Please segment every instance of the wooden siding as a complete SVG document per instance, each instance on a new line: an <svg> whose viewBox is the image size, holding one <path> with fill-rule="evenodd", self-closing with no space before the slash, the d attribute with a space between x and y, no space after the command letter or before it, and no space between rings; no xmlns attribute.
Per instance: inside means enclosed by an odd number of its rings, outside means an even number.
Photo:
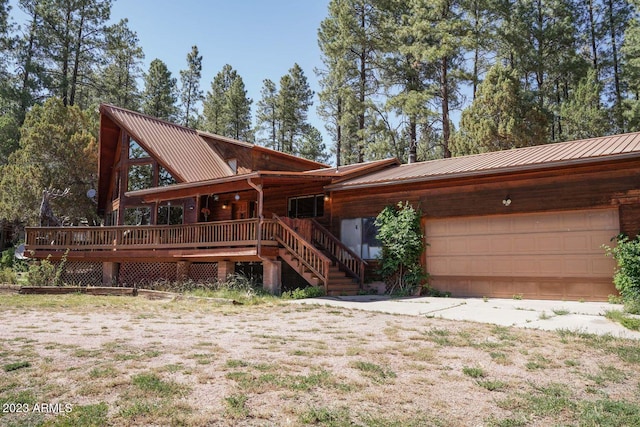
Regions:
<svg viewBox="0 0 640 427"><path fill-rule="evenodd" d="M332 209L331 228L334 234L339 233L340 221L345 218L374 217L387 205L394 205L401 201L409 201L427 217L448 217L532 212L588 208L630 204L634 206L632 201L620 199L620 195L640 188L640 161L594 171L586 167L573 170L559 170L552 173L532 173L481 179L458 180L450 183L413 183L410 190L407 185L331 192ZM621 228L624 232L633 227L634 220L640 225L640 209L625 208L621 221L629 225ZM501 201L508 195L512 203L505 207Z"/></svg>

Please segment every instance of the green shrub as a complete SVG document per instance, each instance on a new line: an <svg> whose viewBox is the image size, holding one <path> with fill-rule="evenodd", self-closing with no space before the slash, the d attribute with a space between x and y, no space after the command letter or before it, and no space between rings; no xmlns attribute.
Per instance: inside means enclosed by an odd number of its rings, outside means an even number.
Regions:
<svg viewBox="0 0 640 427"><path fill-rule="evenodd" d="M399 202L396 207L392 206L385 207L375 219L375 224L378 228L377 238L382 243L382 250L380 268L380 273L390 289L390 293L404 295L413 293L415 289L420 288L428 277L419 260L425 248L424 238L420 225L420 212L412 207L408 202L403 203Z"/></svg>
<svg viewBox="0 0 640 427"><path fill-rule="evenodd" d="M302 299L320 297L325 295L325 290L321 287L310 286L305 288L297 288L293 290L289 291L283 292L281 296L284 299Z"/></svg>
<svg viewBox="0 0 640 427"><path fill-rule="evenodd" d="M624 235L618 235L616 238L616 246L612 248L606 245L603 246L608 256L612 256L618 265L614 275L613 281L621 296L625 305L625 310L631 313L640 314L640 235L634 239L630 239Z"/></svg>
<svg viewBox="0 0 640 427"><path fill-rule="evenodd" d="M12 269L8 268L0 268L0 284L16 284L17 282L17 278L16 274Z"/></svg>
<svg viewBox="0 0 640 427"><path fill-rule="evenodd" d="M7 268L11 269L16 272L23 272L28 270L28 264L23 260L19 260L15 258L15 248L9 248L1 253L0 260L0 269Z"/></svg>
<svg viewBox="0 0 640 427"><path fill-rule="evenodd" d="M56 276L57 270L55 265L50 260L50 256L47 258L34 263L30 266L28 274L28 284L34 286L53 286L57 285L56 280Z"/></svg>

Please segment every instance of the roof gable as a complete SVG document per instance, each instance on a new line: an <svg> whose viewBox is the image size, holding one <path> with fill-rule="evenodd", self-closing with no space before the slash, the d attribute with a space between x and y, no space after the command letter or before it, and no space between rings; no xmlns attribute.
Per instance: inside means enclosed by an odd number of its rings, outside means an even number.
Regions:
<svg viewBox="0 0 640 427"><path fill-rule="evenodd" d="M102 104L100 109L102 113L110 117L116 124L120 126L133 138L153 157L174 175L179 180L185 182L191 182L219 178L234 175L228 164L215 153L199 135L196 131L151 117L107 104Z"/></svg>

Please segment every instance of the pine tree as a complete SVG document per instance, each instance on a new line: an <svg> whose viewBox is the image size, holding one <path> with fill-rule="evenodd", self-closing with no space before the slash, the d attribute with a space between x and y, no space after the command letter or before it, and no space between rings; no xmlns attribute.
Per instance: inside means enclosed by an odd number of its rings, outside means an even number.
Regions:
<svg viewBox="0 0 640 427"><path fill-rule="evenodd" d="M463 155L536 145L546 143L547 116L538 107L532 96L521 88L517 71L503 67L498 64L491 68L487 74L485 79L478 87L476 98L471 105L462 112L459 131L455 136L452 146L455 155Z"/></svg>
<svg viewBox="0 0 640 427"><path fill-rule="evenodd" d="M202 57L199 53L197 46L193 45L191 52L187 56L187 69L180 71L181 85L181 92L180 96L182 104L183 125L187 127L193 127L197 121L197 105L204 97L203 92L200 88L200 84L202 67Z"/></svg>
<svg viewBox="0 0 640 427"><path fill-rule="evenodd" d="M142 95L142 111L146 114L159 118L163 120L171 121L175 120L178 111L176 106L177 98L176 79L171 77L171 73L164 62L158 59L154 59L151 63L148 72L144 77L145 86Z"/></svg>
<svg viewBox="0 0 640 427"><path fill-rule="evenodd" d="M142 74L141 62L144 58L144 54L140 46L137 34L128 27L128 20L124 19L107 29L106 38L105 60L107 64L103 70L100 79L103 87L101 95L103 102L108 102L124 108L136 110L140 107L140 95L137 85L137 80Z"/></svg>
<svg viewBox="0 0 640 427"><path fill-rule="evenodd" d="M242 77L227 63L221 71L217 73L211 84L211 89L207 93L203 104L204 130L223 136L248 140L252 140L251 123L251 106L252 100L248 98Z"/></svg>
<svg viewBox="0 0 640 427"><path fill-rule="evenodd" d="M406 37L410 37L416 41L406 48L406 53L410 54L420 63L435 65L437 95L440 102L440 117L442 128L442 147L444 157L451 157L449 145L451 134L451 126L450 111L455 103L455 96L460 82L459 76L462 72L463 48L469 44L470 29L467 24L462 18L463 12L463 2L454 0L436 0L429 2L415 0L410 2L410 15L407 22L408 28Z"/></svg>
<svg viewBox="0 0 640 427"><path fill-rule="evenodd" d="M256 134L257 142L277 150L283 149L278 143L278 132L279 120L277 114L277 88L275 83L268 79L264 79L261 91L261 99L257 102L256 121Z"/></svg>
<svg viewBox="0 0 640 427"><path fill-rule="evenodd" d="M16 75L17 83L18 110L16 119L19 126L24 122L27 111L37 102L42 100L46 95L45 90L49 85L50 78L47 74L42 58L42 49L40 45L39 38L42 25L42 19L38 6L38 0L20 0L19 5L23 13L28 17L25 21L25 31L22 36L18 38L16 47L13 53L14 61L18 70Z"/></svg>
<svg viewBox="0 0 640 427"><path fill-rule="evenodd" d="M253 101L247 97L247 93L242 78L239 76L232 81L228 90L225 94L225 114L227 125L226 135L238 140L250 141L253 140L251 125L251 105Z"/></svg>
<svg viewBox="0 0 640 427"><path fill-rule="evenodd" d="M0 194L0 217L23 222L28 225L36 225L43 189L70 189L70 196L56 200L58 210L75 222L82 218L93 219L95 215L95 207L86 196L87 190L96 186L97 145L96 140L92 133L98 129L91 129L88 117L76 106L65 107L60 99L50 98L42 106L36 105L30 110L23 126L19 149L11 154L9 163L0 169L0 186L3 190Z"/></svg>
<svg viewBox="0 0 640 427"><path fill-rule="evenodd" d="M53 78L51 89L52 93L62 99L64 105L74 105L78 93L82 87L96 83L89 79L95 70L98 59L102 52L104 32L104 27L110 16L111 0L42 0L35 3L38 14L42 19L42 25L38 37L42 49L43 59L49 63L48 72Z"/></svg>
<svg viewBox="0 0 640 427"><path fill-rule="evenodd" d="M329 16L321 22L319 32L319 43L325 66L324 75L321 81L322 90L320 94L321 108L325 116L331 115L333 124L328 129L333 135L338 165L364 161L367 136L366 122L369 114L368 105L377 90L377 82L374 65L379 49L376 31L379 17L378 13L377 0L332 0L329 4Z"/></svg>
<svg viewBox="0 0 640 427"><path fill-rule="evenodd" d="M575 140L603 136L611 131L606 111L601 106L600 100L602 91L602 85L598 82L595 70L591 69L586 77L578 84L577 88L570 93L570 97L562 104L560 113L562 117L564 125L564 131L563 136L564 140Z"/></svg>

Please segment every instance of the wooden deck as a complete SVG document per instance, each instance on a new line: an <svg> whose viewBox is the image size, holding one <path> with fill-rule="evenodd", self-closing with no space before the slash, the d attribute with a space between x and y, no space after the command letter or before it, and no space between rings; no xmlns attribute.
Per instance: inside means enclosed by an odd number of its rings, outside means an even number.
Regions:
<svg viewBox="0 0 640 427"><path fill-rule="evenodd" d="M277 245L274 235L275 229L275 220L266 220L249 219L243 220L214 222L169 226L121 226L99 227L29 227L26 231L26 252L40 258L42 254L61 254L68 250L71 258L111 258L124 255L135 257L148 257L159 251L168 254L193 256L199 254L209 253L214 256L224 256L235 253L248 255L247 249L253 249L253 255L258 255L257 248Z"/></svg>
<svg viewBox="0 0 640 427"><path fill-rule="evenodd" d="M66 254L67 259L75 261L108 262L122 263L133 262L179 262L262 261L269 260L276 261L279 257L296 269L303 278L313 285L323 286L328 294L332 292L331 282L336 286L348 285L350 292L355 293L363 284L365 263L325 229L312 220L292 220L275 216L273 219L251 219L168 226L55 227L31 227L26 229L26 255L30 257L60 259Z"/></svg>

